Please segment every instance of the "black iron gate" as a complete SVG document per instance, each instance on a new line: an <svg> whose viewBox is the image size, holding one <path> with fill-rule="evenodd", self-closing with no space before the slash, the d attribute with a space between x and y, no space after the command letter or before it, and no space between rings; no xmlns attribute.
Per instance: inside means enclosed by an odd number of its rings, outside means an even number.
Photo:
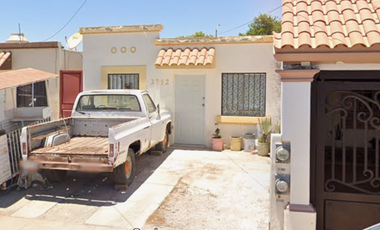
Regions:
<svg viewBox="0 0 380 230"><path fill-rule="evenodd" d="M380 73L376 74L363 72L321 72L312 84L313 93L312 102L312 134L311 181L312 201L317 210L317 223L318 229L335 230L356 230L365 228L380 222L380 95L380 81L375 80L380 78ZM366 78L366 73L375 78ZM347 80L341 79L343 75Z"/></svg>

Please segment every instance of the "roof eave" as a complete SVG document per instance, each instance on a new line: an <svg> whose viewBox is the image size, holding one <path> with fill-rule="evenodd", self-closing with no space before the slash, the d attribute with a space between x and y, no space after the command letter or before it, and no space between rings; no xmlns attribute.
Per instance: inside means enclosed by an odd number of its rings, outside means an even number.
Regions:
<svg viewBox="0 0 380 230"><path fill-rule="evenodd" d="M240 44L263 43L273 43L273 36L269 35L264 35L266 36L238 36L220 37L216 37L194 38L164 38L156 39L155 41L155 45L158 46L171 46L175 45L179 46L184 45L203 45L226 44Z"/></svg>
<svg viewBox="0 0 380 230"><path fill-rule="evenodd" d="M39 42L21 43L0 43L0 48L1 50L10 49L31 49L56 48L60 48L61 46L60 42L56 41L50 41L48 42Z"/></svg>
<svg viewBox="0 0 380 230"><path fill-rule="evenodd" d="M138 25L118 26L112 26L92 27L80 27L79 29L79 33L83 35L90 34L99 34L120 33L127 33L148 32L161 32L163 29L163 25L159 24L156 24L152 25Z"/></svg>
<svg viewBox="0 0 380 230"><path fill-rule="evenodd" d="M349 47L343 46L338 46L334 48L323 46L316 48L305 46L296 49L290 46L286 46L281 48L274 48L274 56L276 60L286 62L303 62L326 63L334 63L338 62L351 63L380 63L380 59L378 58L380 55L380 45L375 45L370 47L360 46Z"/></svg>

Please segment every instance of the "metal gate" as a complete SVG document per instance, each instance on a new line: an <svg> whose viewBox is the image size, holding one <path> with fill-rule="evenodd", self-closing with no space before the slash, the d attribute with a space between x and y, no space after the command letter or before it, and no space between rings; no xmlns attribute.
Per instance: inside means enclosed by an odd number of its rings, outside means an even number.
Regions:
<svg viewBox="0 0 380 230"><path fill-rule="evenodd" d="M353 72L348 72L344 74L333 72L325 72L320 74L312 84L313 91L312 108L312 134L311 181L312 201L317 210L317 229L336 230L354 230L363 229L380 222L380 94L380 82L372 79L366 79L366 72ZM343 76L352 79L338 79ZM376 76L380 78L380 73Z"/></svg>

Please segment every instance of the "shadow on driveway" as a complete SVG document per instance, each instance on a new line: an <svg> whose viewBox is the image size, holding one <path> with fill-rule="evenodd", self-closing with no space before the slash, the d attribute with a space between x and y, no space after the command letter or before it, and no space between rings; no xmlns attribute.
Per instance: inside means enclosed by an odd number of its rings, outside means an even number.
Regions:
<svg viewBox="0 0 380 230"><path fill-rule="evenodd" d="M0 208L6 208L14 204L24 197L28 200L39 200L60 203L65 203L95 206L109 206L114 205L119 202L125 202L144 182L170 155L174 150L170 148L166 153L160 156L156 156L148 153L140 156L136 158L137 167L136 170L136 178L127 191L115 191L112 176L110 173L96 173L69 172L64 182L52 183L47 182L48 190L39 185L30 187L26 190L22 189L18 191L15 188L5 192L0 192Z"/></svg>

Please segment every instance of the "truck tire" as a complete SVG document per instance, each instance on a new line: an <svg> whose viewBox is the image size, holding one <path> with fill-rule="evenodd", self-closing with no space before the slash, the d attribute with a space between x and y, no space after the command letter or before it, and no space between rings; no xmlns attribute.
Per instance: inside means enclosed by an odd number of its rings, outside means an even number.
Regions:
<svg viewBox="0 0 380 230"><path fill-rule="evenodd" d="M167 150L169 141L169 134L167 130L166 131L165 136L163 141L159 143L155 146L155 150L160 151L162 151L164 154Z"/></svg>
<svg viewBox="0 0 380 230"><path fill-rule="evenodd" d="M113 173L114 181L115 185L125 185L125 184L129 186L132 183L135 176L135 167L136 169L135 162L135 155L133 150L129 149L128 151L127 158L126 162L125 162L114 169Z"/></svg>
<svg viewBox="0 0 380 230"><path fill-rule="evenodd" d="M67 173L67 170L42 170L41 173L43 176L43 177L47 178L50 182L59 182L64 181L65 178Z"/></svg>

